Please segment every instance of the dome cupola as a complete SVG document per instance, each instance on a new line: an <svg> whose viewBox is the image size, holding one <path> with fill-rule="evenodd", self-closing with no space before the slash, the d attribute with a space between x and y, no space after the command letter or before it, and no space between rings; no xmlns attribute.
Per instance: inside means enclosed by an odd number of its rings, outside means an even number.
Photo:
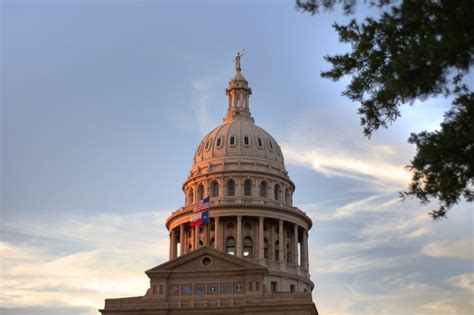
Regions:
<svg viewBox="0 0 474 315"><path fill-rule="evenodd" d="M235 58L235 68L236 72L233 76L229 82L229 87L225 91L228 98L228 108L226 116L224 119L224 123L230 122L234 117L240 117L249 118L253 121L250 111L249 106L249 97L252 92L249 86L247 81L241 73L241 66L240 59L243 54L237 52L237 56Z"/></svg>

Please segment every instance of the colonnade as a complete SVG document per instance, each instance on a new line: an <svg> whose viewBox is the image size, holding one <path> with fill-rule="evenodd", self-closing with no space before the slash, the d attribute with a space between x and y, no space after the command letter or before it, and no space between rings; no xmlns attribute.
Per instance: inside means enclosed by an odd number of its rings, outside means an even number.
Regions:
<svg viewBox="0 0 474 315"><path fill-rule="evenodd" d="M180 256L205 245L212 246L218 250L234 254L239 257L251 259L259 264L276 266L283 270L290 268L301 268L307 271L309 266L308 255L308 230L295 223L283 220L263 217L235 215L231 216L211 216L211 224L192 227L187 223L183 223L170 231L170 259L178 258L178 248ZM250 251L244 249L244 240L251 240ZM243 221L247 228L243 232Z"/></svg>

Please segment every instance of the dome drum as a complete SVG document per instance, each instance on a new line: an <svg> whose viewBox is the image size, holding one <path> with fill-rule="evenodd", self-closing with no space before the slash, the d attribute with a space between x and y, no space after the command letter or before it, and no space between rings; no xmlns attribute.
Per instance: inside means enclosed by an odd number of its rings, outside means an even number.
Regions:
<svg viewBox="0 0 474 315"><path fill-rule="evenodd" d="M294 189L294 184L287 179L276 176L263 173L245 172L221 172L192 178L184 183L183 188L185 195L185 205L190 206L208 196L213 200L219 197L224 200L229 200L229 201L238 199L245 200L258 204L274 204L278 206L292 206L292 196Z"/></svg>

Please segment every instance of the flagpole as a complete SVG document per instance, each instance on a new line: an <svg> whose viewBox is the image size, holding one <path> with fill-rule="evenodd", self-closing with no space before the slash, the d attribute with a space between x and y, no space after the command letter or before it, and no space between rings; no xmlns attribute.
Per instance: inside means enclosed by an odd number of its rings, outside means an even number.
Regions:
<svg viewBox="0 0 474 315"><path fill-rule="evenodd" d="M210 203L209 205L209 209L208 207L209 214L209 218L207 224L207 246L211 247L210 246L210 224L211 218L210 213L211 215L210 208Z"/></svg>

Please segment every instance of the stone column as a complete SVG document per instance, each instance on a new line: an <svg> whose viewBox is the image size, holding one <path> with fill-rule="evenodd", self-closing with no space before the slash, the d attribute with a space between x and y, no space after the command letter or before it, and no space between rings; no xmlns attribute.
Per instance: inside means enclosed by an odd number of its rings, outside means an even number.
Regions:
<svg viewBox="0 0 474 315"><path fill-rule="evenodd" d="M176 234L174 230L171 230L170 233L170 252L169 254L170 260L176 258L176 250L177 246L176 241Z"/></svg>
<svg viewBox="0 0 474 315"><path fill-rule="evenodd" d="M180 227L180 256L182 256L184 254L185 250L185 230L184 232L185 227L184 224L181 224Z"/></svg>
<svg viewBox="0 0 474 315"><path fill-rule="evenodd" d="M264 249L264 217L259 217L259 236L258 240L259 248L259 256L260 264L264 265L265 264Z"/></svg>
<svg viewBox="0 0 474 315"><path fill-rule="evenodd" d="M216 250L221 250L221 245L220 247L221 241L221 237L222 239L220 228L220 224L219 220L220 220L219 216L216 216L214 219L214 237L215 243L214 245Z"/></svg>
<svg viewBox="0 0 474 315"><path fill-rule="evenodd" d="M194 250L198 249L200 247L199 243L200 239L199 226L197 226L199 225L195 226L194 231L194 236L195 236L194 241L195 245L194 243Z"/></svg>
<svg viewBox="0 0 474 315"><path fill-rule="evenodd" d="M236 247L237 255L238 257L242 257L242 216L237 216L237 249Z"/></svg>
<svg viewBox="0 0 474 315"><path fill-rule="evenodd" d="M279 260L281 268L284 268L285 264L284 257L284 237L283 224L283 220L279 220Z"/></svg>
<svg viewBox="0 0 474 315"><path fill-rule="evenodd" d="M303 230L302 248L302 265L303 267L306 271L307 272L309 266L308 265L308 243L307 230Z"/></svg>
<svg viewBox="0 0 474 315"><path fill-rule="evenodd" d="M294 247L293 254L293 264L296 266L298 266L298 225L296 224L294 224L293 239L293 249Z"/></svg>

